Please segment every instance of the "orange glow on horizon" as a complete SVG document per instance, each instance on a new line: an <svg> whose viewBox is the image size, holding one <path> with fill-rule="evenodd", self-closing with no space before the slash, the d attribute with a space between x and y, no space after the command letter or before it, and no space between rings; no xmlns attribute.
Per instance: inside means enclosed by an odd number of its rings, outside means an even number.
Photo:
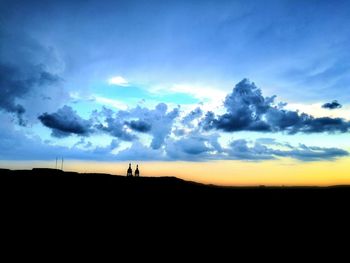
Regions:
<svg viewBox="0 0 350 263"><path fill-rule="evenodd" d="M282 185L289 186L300 186L315 185L322 186L350 184L350 158L343 158L335 161L309 162L299 162L288 159L258 162L230 161L191 162L132 162L134 167L137 163L140 165L141 176L175 176L187 180L209 184L223 185L228 186L242 186L265 185L278 186ZM69 160L65 162L64 171L90 172L107 173L113 174L124 175L128 166L128 162L87 162ZM10 161L0 161L0 167L14 169L30 169L34 167L49 167L54 168L53 162L45 161L28 162Z"/></svg>

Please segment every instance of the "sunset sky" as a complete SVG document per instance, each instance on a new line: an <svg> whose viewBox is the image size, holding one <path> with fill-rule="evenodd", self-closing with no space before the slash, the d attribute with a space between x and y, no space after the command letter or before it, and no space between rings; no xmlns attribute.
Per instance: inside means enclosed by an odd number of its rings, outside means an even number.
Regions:
<svg viewBox="0 0 350 263"><path fill-rule="evenodd" d="M103 172L115 174L125 174L128 163L140 164L141 176L175 176L189 180L224 185L321 185L350 184L350 1L334 0L245 0L217 1L95 0L34 0L28 1L0 0L0 168L25 169L36 167L55 167L56 157L65 159L64 170L87 172Z"/></svg>

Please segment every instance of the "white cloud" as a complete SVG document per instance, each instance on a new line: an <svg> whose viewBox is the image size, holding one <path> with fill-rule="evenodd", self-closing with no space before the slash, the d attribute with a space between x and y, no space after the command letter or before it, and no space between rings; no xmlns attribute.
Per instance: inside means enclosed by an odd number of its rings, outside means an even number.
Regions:
<svg viewBox="0 0 350 263"><path fill-rule="evenodd" d="M193 83L189 84L185 83L179 83L171 85L156 85L151 87L150 92L159 93L165 92L168 93L184 93L190 95L199 100L202 104L201 108L205 111L210 111L219 112L222 107L223 101L227 95L227 91L222 90L215 87L202 85L203 84ZM192 110L193 108L199 106L196 104L194 105L187 105L188 110ZM186 105L182 105L182 109L186 108Z"/></svg>
<svg viewBox="0 0 350 263"><path fill-rule="evenodd" d="M115 76L108 79L108 84L111 85L124 86L128 86L129 82L124 78L121 76Z"/></svg>
<svg viewBox="0 0 350 263"><path fill-rule="evenodd" d="M108 105L113 107L117 109L124 110L126 110L128 108L127 104L121 101L107 98L98 96L96 96L94 97L96 102L103 105Z"/></svg>
<svg viewBox="0 0 350 263"><path fill-rule="evenodd" d="M309 114L315 117L324 117L339 118L343 118L349 120L350 118L350 106L348 105L343 105L343 107L339 109L334 110L330 110L322 108L323 103L304 104L298 103L289 103L291 104L287 104L285 108L291 110L298 110L305 113Z"/></svg>

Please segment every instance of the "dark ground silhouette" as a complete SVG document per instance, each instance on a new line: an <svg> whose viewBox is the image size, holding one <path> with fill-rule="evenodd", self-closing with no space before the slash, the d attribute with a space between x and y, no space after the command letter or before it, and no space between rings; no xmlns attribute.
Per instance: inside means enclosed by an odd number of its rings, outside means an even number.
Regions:
<svg viewBox="0 0 350 263"><path fill-rule="evenodd" d="M164 223L167 231L176 225L167 224L166 221L199 227L203 222L216 228L225 222L226 228L231 227L242 232L241 225L248 225L248 229L263 229L268 230L267 226L284 225L287 221L296 224L312 226L321 220L329 224L328 217L336 218L337 224L348 217L348 203L350 199L350 186L313 187L222 187L186 181L173 177L131 177L102 174L85 174L49 169L39 169L15 171L0 169L0 203L3 214L12 222L16 222L20 225L34 217L46 222L59 218L59 224L70 224L74 217L80 221L74 221L76 225L82 225L87 220L93 225L95 221L99 222L98 226L103 226L106 220L111 225L115 225L117 220L127 224L132 222L133 226L143 227L153 225Z"/></svg>
<svg viewBox="0 0 350 263"><path fill-rule="evenodd" d="M143 194L173 196L190 195L200 197L210 196L211 197L230 197L250 195L271 196L277 196L281 197L293 194L299 195L308 194L316 197L325 193L350 193L350 186L310 187L270 187L266 186L240 187L228 187L203 184L184 180L174 177L130 177L118 175L91 173L64 172L60 170L52 169L43 169L35 168L31 170L14 170L0 169L0 181L2 190L11 189L15 191L20 189L23 191L35 190L40 191L48 191L60 193L61 190L93 194L98 193L102 195L106 195L133 194L138 193Z"/></svg>

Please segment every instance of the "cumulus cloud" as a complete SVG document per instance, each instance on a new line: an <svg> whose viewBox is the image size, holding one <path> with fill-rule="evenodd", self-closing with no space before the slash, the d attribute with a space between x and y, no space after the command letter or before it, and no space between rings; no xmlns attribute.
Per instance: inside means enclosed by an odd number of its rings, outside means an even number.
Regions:
<svg viewBox="0 0 350 263"><path fill-rule="evenodd" d="M130 127L134 130L140 131L140 127L144 132L146 132L153 137L150 145L152 149L159 149L163 145L166 138L168 137L172 130L174 121L179 115L179 109L175 108L169 111L168 110L168 106L164 103L159 103L154 109L150 109L143 107L138 106L128 111L119 111L116 117L120 119L122 118L127 119L136 119L134 122L134 127L131 126L131 122L128 123Z"/></svg>
<svg viewBox="0 0 350 263"><path fill-rule="evenodd" d="M86 136L95 133L104 133L116 138L110 146L93 148L91 144L87 145L83 139L75 145L81 149L85 149L99 155L109 155L113 150L118 148L121 141L131 142L131 146L120 151L116 154L111 154L118 160L184 160L193 161L216 160L247 160L251 161L268 160L286 157L297 159L303 161L329 160L348 155L347 151L337 148L326 148L302 145L294 146L287 143L282 143L270 138L261 138L254 141L243 139L233 140L227 145L219 141L220 133L212 130L222 130L227 132L244 131L277 132L285 132L289 134L294 134L300 132L308 133L325 132L347 132L349 128L349 123L339 118L321 117L317 118L307 114L285 109L286 103L274 103L275 97L264 97L260 89L247 80L242 80L226 98L224 104L227 113L217 116L211 111L204 113L202 109L197 107L182 118L179 118L180 108L168 109L167 103L160 103L153 108L138 106L124 110L115 111L104 107L101 111L95 111L88 120L83 119L70 106L65 106L54 113L45 113L39 116L39 120L46 126L52 130L52 135L56 137L64 137L73 134L81 136ZM138 136L140 132L152 136L150 145L146 145Z"/></svg>
<svg viewBox="0 0 350 263"><path fill-rule="evenodd" d="M124 141L132 141L139 138L134 132L146 133L152 136L151 148L158 149L163 145L165 140L170 134L172 130L174 121L179 115L179 109L175 108L169 111L166 104L160 103L153 109L149 109L145 107L141 108L140 106L126 110L114 111L105 107L100 111L94 111L89 120L83 120L70 106L65 106L53 114L45 113L39 116L39 120L46 126L52 129L52 135L56 137L64 137L73 134L84 136L88 135L92 133L101 132L105 133Z"/></svg>
<svg viewBox="0 0 350 263"><path fill-rule="evenodd" d="M227 132L246 131L269 132L287 132L288 134L303 133L341 132L348 132L350 128L350 122L340 118L321 117L317 118L307 114L296 111L288 110L284 109L285 104L280 103L276 105L274 101L276 96L268 97L264 97L260 89L253 83L246 79L244 79L236 85L231 94L227 96L224 102L226 113L216 117L214 113L208 112L202 122L203 128L207 130L212 129L219 129Z"/></svg>
<svg viewBox="0 0 350 263"><path fill-rule="evenodd" d="M337 109L342 108L342 105L336 100L331 101L333 102L323 104L322 107L323 108L333 110L333 109Z"/></svg>
<svg viewBox="0 0 350 263"><path fill-rule="evenodd" d="M41 122L44 125L52 130L52 135L55 137L65 137L74 134L78 135L87 136L91 131L91 125L92 127L91 121L85 120L80 117L72 108L68 106L64 106L56 112L51 114L47 113L42 114L38 118Z"/></svg>
<svg viewBox="0 0 350 263"><path fill-rule="evenodd" d="M179 116L179 109L175 107L172 111L168 112L167 113L167 108L166 104L158 104L156 108L153 112L148 119L150 122L152 126L151 133L153 137L151 144L152 149L158 149L163 145L164 141L170 133L171 132L174 120Z"/></svg>
<svg viewBox="0 0 350 263"><path fill-rule="evenodd" d="M137 136L128 131L126 125L123 120L121 115L128 112L121 111L117 113L111 110L104 107L102 111L98 113L95 113L98 115L97 118L98 123L95 125L96 129L104 132L109 134L114 137L118 138L125 141L131 141L138 138L137 137ZM102 117L103 118L102 122L103 123L99 122L98 117Z"/></svg>
<svg viewBox="0 0 350 263"><path fill-rule="evenodd" d="M180 160L191 161L222 160L237 160L256 161L283 158L291 158L303 161L334 160L332 159L348 156L348 152L342 149L336 148L327 148L302 145L294 146L287 143L282 143L270 138L263 138L252 141L241 139L231 141L228 146L222 146L219 140L221 134L213 133L204 135L196 132L188 134L175 138L171 137L167 137L163 143L164 147L154 149L138 140L133 140L130 147L122 149L121 151L113 151L119 148L121 141L120 139L113 139L109 145L103 147L94 145L82 138L71 148L53 145L49 142L43 142L38 136L29 138L21 132L14 129L13 123L7 118L0 118L1 122L5 125L0 131L0 157L5 160L9 159L24 160L40 159L44 160L53 159L58 155L67 158L71 158L85 160L131 160L176 161ZM55 113L52 119L54 124L58 123L53 130L54 136L58 136L54 132L55 128L59 136L65 136L71 134L79 134L77 135L89 134L91 125L86 125L84 120L74 120L74 112L68 109L64 109ZM66 123L62 124L62 120L67 113L73 117L69 117L68 123L73 121L73 125L67 128Z"/></svg>
<svg viewBox="0 0 350 263"><path fill-rule="evenodd" d="M201 118L203 114L203 110L202 112L201 108L197 107L197 108L188 113L182 120L182 124L187 125L185 126L193 127L193 126L192 122L197 119Z"/></svg>

